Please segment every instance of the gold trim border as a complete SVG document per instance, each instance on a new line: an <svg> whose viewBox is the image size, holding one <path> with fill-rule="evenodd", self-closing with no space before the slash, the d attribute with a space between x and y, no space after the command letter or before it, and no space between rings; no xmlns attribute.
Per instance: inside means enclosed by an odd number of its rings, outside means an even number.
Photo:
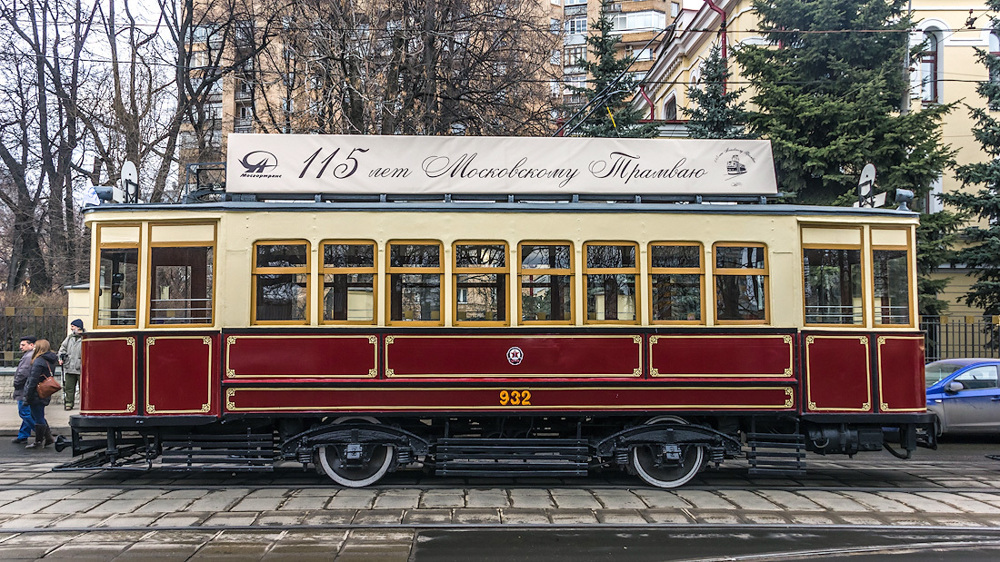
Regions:
<svg viewBox="0 0 1000 562"><path fill-rule="evenodd" d="M298 334L292 335L286 334L276 335L241 334L237 335L230 334L226 336L225 349L225 379L343 379L374 378L378 377L378 337L372 334L350 335L324 334ZM366 338L368 342L373 348L373 361L372 366L368 371L367 375L288 375L284 374L272 375L240 375L229 367L231 360L230 356L231 348L239 339L281 339L286 340L291 337L302 339L357 339Z"/></svg>
<svg viewBox="0 0 1000 562"><path fill-rule="evenodd" d="M871 403L872 399L871 370L871 354L869 338L865 335L836 336L832 335L813 335L805 336L805 369L806 401L807 409L811 412L867 412L872 411ZM818 339L842 339L857 340L865 349L865 360L866 370L865 379L867 390L867 401L863 403L860 408L818 407L811 394L810 346Z"/></svg>
<svg viewBox="0 0 1000 562"><path fill-rule="evenodd" d="M206 414L211 411L212 399L212 385L214 378L212 371L213 345L211 336L152 336L146 338L144 381L145 412L150 415L167 414ZM196 340L201 339L203 344L208 346L207 377L207 401L197 409L167 410L157 410L150 398L150 355L149 348L155 345L156 341L161 340Z"/></svg>
<svg viewBox="0 0 1000 562"><path fill-rule="evenodd" d="M882 335L877 338L877 355L878 377L878 387L880 402L880 412L926 412L926 402L922 407L916 408L890 408L888 404L880 400L884 398L882 368L883 363L882 358L882 347L888 339L909 340L924 340L923 336L900 336ZM920 394L924 394L923 387Z"/></svg>
<svg viewBox="0 0 1000 562"><path fill-rule="evenodd" d="M125 341L127 345L132 347L132 373L131 377L132 389L132 401L126 405L125 410L85 410L81 408L81 415L90 414L134 414L136 411L138 393L137 392L137 369L136 338L132 336L126 337L118 337L106 338L96 337L89 340L95 342Z"/></svg>
<svg viewBox="0 0 1000 562"><path fill-rule="evenodd" d="M794 337L788 334L778 335L751 335L734 334L730 335L650 335L649 341L650 375L654 378L779 378L791 378L794 373ZM788 345L789 358L788 365L781 374L673 374L661 375L656 367L652 366L654 362L653 347L662 338L671 339L737 339L743 341L749 339L765 339L782 338L784 344Z"/></svg>
<svg viewBox="0 0 1000 562"><path fill-rule="evenodd" d="M404 379L487 379L492 378L509 379L532 378L565 379L584 379L607 378L629 379L641 377L643 360L642 336L634 334L609 334L605 335L569 334L524 334L490 335L398 335L386 336L384 346L384 354L386 367L385 372L387 378ZM496 373L486 374L452 374L400 375L396 374L395 369L390 367L389 346L393 344L396 338L419 339L464 339L468 340L491 339L598 339L630 339L637 347L637 353L638 366L628 373L602 374L575 374L529 373L503 374Z"/></svg>

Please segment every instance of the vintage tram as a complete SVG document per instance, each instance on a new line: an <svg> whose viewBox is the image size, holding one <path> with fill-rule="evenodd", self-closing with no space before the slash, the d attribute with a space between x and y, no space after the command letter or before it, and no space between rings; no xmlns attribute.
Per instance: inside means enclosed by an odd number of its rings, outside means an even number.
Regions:
<svg viewBox="0 0 1000 562"><path fill-rule="evenodd" d="M92 231L91 315L84 341L81 414L71 417L73 460L60 468L269 470L282 461L311 465L343 486L368 486L396 468L413 465L445 475L582 475L593 469L625 469L655 487L680 487L708 464L746 456L753 471L801 471L806 451L847 455L886 448L901 458L935 441L923 389L923 336L917 328L914 252L917 215L901 210L796 206L777 203L769 143L759 141L696 141L577 139L470 139L234 135L230 140L226 195L213 203L100 205L85 214Z"/></svg>

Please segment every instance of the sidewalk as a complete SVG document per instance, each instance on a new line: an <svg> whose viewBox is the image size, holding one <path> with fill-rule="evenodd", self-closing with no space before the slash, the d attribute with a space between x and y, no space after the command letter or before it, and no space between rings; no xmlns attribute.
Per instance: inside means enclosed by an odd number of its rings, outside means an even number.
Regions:
<svg viewBox="0 0 1000 562"><path fill-rule="evenodd" d="M72 411L66 411L61 401L53 401L45 410L45 417L54 432L69 435L69 417L80 413L78 403ZM0 403L0 436L15 436L22 422L18 415L16 402Z"/></svg>

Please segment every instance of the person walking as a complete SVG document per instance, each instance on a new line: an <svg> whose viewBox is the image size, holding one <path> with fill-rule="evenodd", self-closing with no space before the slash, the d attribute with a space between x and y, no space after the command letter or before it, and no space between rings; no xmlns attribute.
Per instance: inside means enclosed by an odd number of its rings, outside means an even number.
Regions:
<svg viewBox="0 0 1000 562"><path fill-rule="evenodd" d="M64 405L65 410L72 410L82 369L82 335L84 331L82 319L74 319L70 325L71 333L64 339L58 351L59 363L63 368L63 383Z"/></svg>
<svg viewBox="0 0 1000 562"><path fill-rule="evenodd" d="M31 435L35 425L31 416L30 407L24 400L24 389L30 372L31 360L36 340L35 336L22 336L19 343L19 349L23 353L15 372L13 383L13 397L17 404L18 414L22 421L18 434L11 442L17 444L24 444Z"/></svg>
<svg viewBox="0 0 1000 562"><path fill-rule="evenodd" d="M30 407L32 418L35 423L35 441L26 445L28 449L42 448L53 443L54 439L44 415L44 409L50 402L50 398L41 398L37 391L38 384L45 378L54 374L54 369L58 362L56 354L51 351L49 340L41 339L36 341L31 361L31 368L25 388L25 401Z"/></svg>

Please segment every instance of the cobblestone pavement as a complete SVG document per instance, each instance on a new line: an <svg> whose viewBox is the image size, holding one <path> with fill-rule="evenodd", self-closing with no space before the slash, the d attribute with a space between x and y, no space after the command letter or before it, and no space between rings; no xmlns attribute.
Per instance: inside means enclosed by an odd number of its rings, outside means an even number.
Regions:
<svg viewBox="0 0 1000 562"><path fill-rule="evenodd" d="M408 560L421 530L501 528L551 528L635 529L724 527L958 529L1000 532L1000 463L813 463L807 478L750 479L739 465L705 473L690 486L675 490L653 489L625 476L558 481L444 480L403 473L386 479L383 485L364 489L342 489L311 473L287 470L272 475L79 472L48 472L54 463L11 462L0 464L0 558L102 560L211 558L252 559L295 557L297 562L317 558Z"/></svg>

